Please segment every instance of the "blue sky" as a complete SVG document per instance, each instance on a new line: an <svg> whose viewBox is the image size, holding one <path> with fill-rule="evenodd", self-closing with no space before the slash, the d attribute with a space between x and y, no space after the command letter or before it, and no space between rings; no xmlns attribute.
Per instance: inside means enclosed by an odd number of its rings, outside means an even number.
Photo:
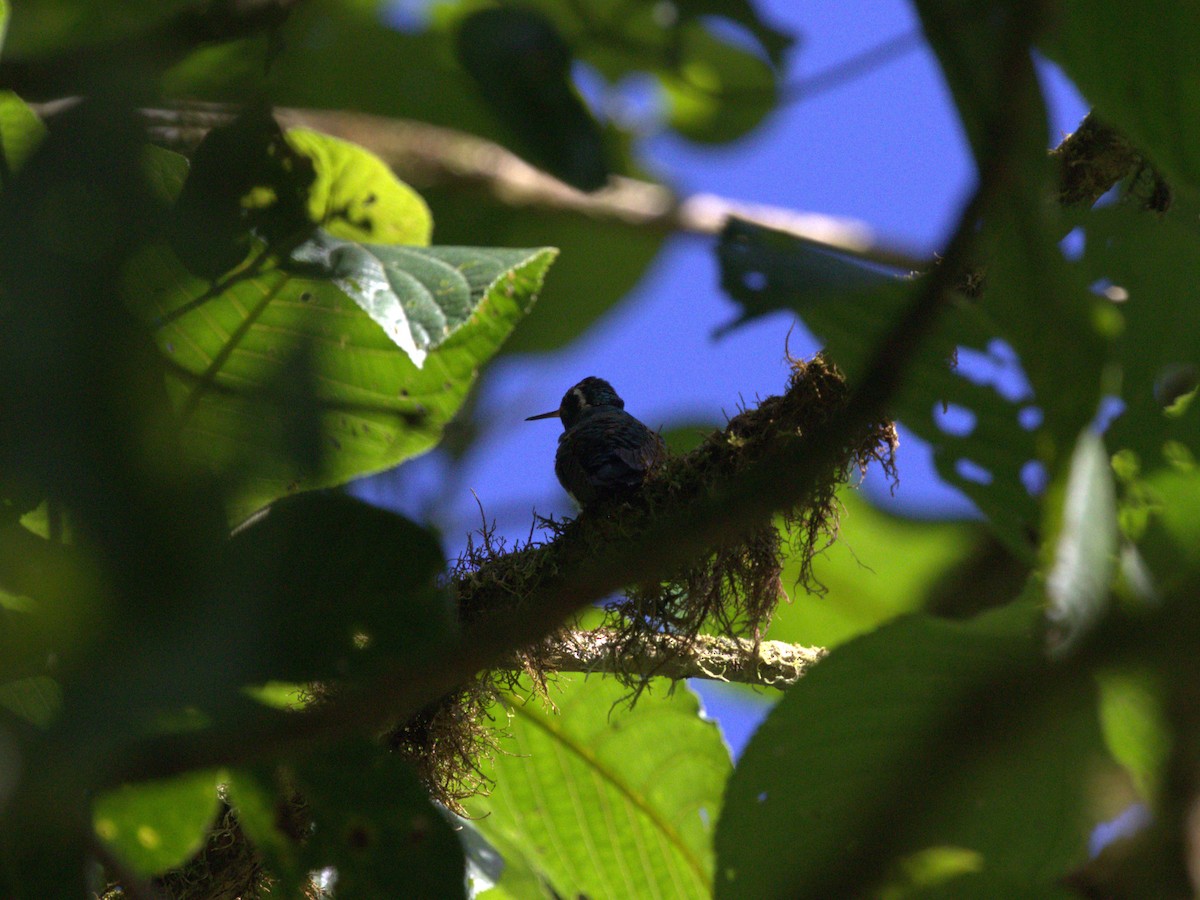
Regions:
<svg viewBox="0 0 1200 900"><path fill-rule="evenodd" d="M572 504L554 479L553 459L560 427L556 420L526 423L524 417L556 407L563 393L585 375L608 378L626 401L626 408L653 428L690 423L720 423L739 403L781 391L787 375L783 345L793 320L783 313L761 318L714 341L712 332L735 317L737 308L720 292L712 240L683 235L669 241L637 289L572 345L550 355L504 357L485 372L478 390L490 423L462 465L452 466L437 452L359 486L362 496L424 519L435 508L448 554L454 555L480 521L479 506L509 539L527 537L533 508L541 514L573 514ZM671 135L650 136L640 147L648 165L682 193L709 192L740 200L856 218L899 244L932 254L951 228L975 176L970 154L934 56L917 40L907 51L835 88L807 96L801 91L749 137L723 148L697 147ZM785 81L800 85L869 49L920 29L911 5L900 0L756 0L762 17L799 37ZM868 497L900 514L947 517L972 515L970 503L935 477L926 446L902 431L899 489L892 496L878 475L863 485ZM704 690L708 709L720 719L733 747L740 748L763 707L723 691ZM1053 141L1075 129L1087 108L1050 65L1043 66ZM1011 368L980 359L963 361L968 374L983 378L1020 379ZM789 338L792 354L811 355L820 345L799 328Z"/></svg>

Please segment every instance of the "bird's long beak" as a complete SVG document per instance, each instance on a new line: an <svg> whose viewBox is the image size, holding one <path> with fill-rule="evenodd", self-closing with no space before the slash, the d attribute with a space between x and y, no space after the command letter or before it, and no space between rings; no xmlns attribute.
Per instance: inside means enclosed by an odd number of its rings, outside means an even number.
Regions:
<svg viewBox="0 0 1200 900"><path fill-rule="evenodd" d="M549 412L527 417L526 421L531 421L552 418L556 418L560 416L560 411L557 409Z"/></svg>

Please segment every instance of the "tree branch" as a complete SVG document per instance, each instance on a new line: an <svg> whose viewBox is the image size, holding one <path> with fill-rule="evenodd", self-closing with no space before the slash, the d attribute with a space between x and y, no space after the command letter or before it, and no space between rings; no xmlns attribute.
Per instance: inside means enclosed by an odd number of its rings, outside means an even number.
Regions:
<svg viewBox="0 0 1200 900"><path fill-rule="evenodd" d="M277 108L274 114L283 128L308 128L364 146L384 160L402 179L420 189L444 187L481 193L503 205L566 213L660 231L710 236L719 234L730 216L801 237L865 260L905 270L923 268L930 260L909 248L881 241L868 225L858 220L744 202L704 192L681 198L664 185L623 176L613 176L606 188L587 194L536 168L505 147L475 135L424 123L354 112ZM169 149L189 154L212 128L232 121L236 109L219 104L191 104L183 106L142 110L153 141ZM48 118L75 100L67 99L34 105L36 112Z"/></svg>
<svg viewBox="0 0 1200 900"><path fill-rule="evenodd" d="M564 672L598 673L642 673L647 677L698 678L782 689L794 683L828 653L823 647L810 647L779 641L761 641L714 635L700 635L688 640L665 634L655 641L642 643L632 651L611 628L569 632L561 642L557 642L541 657L549 669Z"/></svg>

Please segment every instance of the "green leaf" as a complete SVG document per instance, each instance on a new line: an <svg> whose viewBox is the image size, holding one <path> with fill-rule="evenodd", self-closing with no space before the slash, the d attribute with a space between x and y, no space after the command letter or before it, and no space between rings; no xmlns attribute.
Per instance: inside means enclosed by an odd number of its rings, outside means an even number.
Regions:
<svg viewBox="0 0 1200 900"><path fill-rule="evenodd" d="M302 864L296 833L288 834L282 828L284 817L279 815L281 801L276 790L272 788L273 780L264 770L234 769L228 773L227 790L230 804L239 824L262 859L264 867L274 876L276 889L282 897L303 896L309 880L309 873Z"/></svg>
<svg viewBox="0 0 1200 900"><path fill-rule="evenodd" d="M915 4L927 39L935 52L957 107L977 162L983 171L989 165L1000 128L1010 129L1015 118L1019 121L1018 136L1024 151L1022 164L1036 166L1047 147L1046 114L1028 56L1024 55L1019 67L1004 58L1009 49L1006 32L1022 27L1015 19L1029 14L1020 3L1004 0L916 0ZM1019 193L1034 186L1012 177L1008 183Z"/></svg>
<svg viewBox="0 0 1200 900"><path fill-rule="evenodd" d="M265 851L267 866L293 888L304 883L307 873L331 867L337 872L336 890L339 896L370 898L411 897L465 897L465 864L462 846L448 822L433 804L412 770L372 742L356 741L291 764L288 787L304 798L313 824L301 823L293 838L279 829L279 817L271 813L271 777L244 771L235 774L231 782L232 799L254 844ZM303 843L297 844L295 837L303 835Z"/></svg>
<svg viewBox="0 0 1200 900"><path fill-rule="evenodd" d="M451 45L456 20L434 26L439 29L409 35L383 26L373 10L330 0L310 0L292 10L281 41L283 48L271 65L270 98L279 105L327 109L349 109L446 126L502 142L511 137L478 95L468 74L455 62ZM663 231L575 216L552 216L494 201L486 192L434 187L423 190L437 223L437 240L444 244L521 247L554 246L562 248L554 273L539 301L539 308L505 346L506 353L544 352L567 344L618 302L639 282L665 239ZM168 78L168 90L182 96L237 101L263 90L261 61L267 50L264 42L243 41L198 52ZM609 160L614 170L627 174L639 174L626 148ZM561 3L541 10L563 30L574 20ZM662 29L653 25L641 4L630 10L647 23L646 33L658 44L664 43ZM362 78L363 71L388 71L388 79ZM465 152L448 135L447 153Z"/></svg>
<svg viewBox="0 0 1200 900"><path fill-rule="evenodd" d="M716 838L719 897L814 897L874 895L881 883L900 878L905 860L951 847L949 874L959 874L949 895L960 897L1010 896L1002 887L1022 884L1021 896L1054 896L1056 880L1084 855L1089 827L1085 789L1088 770L1105 759L1089 687L1061 677L1041 663L1036 608L1024 602L962 624L917 616L903 618L840 647L787 693L753 737L729 784Z"/></svg>
<svg viewBox="0 0 1200 900"><path fill-rule="evenodd" d="M1153 577L1154 585L1161 596L1172 596L1185 589L1200 571L1200 495L1200 470L1193 468L1173 470L1165 469L1146 476L1144 484L1154 502L1147 526L1138 546Z"/></svg>
<svg viewBox="0 0 1200 900"><path fill-rule="evenodd" d="M214 771L199 771L166 780L125 786L109 791L96 799L93 811L93 821L96 833L135 873L146 876L160 874L184 862L200 849L206 832L216 816L219 804L217 790L220 774Z"/></svg>
<svg viewBox="0 0 1200 900"><path fill-rule="evenodd" d="M998 333L986 294L982 302L954 302L945 310L938 325L917 350L894 401L891 413L933 446L937 473L977 503L998 535L1015 554L1033 559L1029 537L1038 522L1038 507L1021 480L1022 468L1040 455L1034 432L1020 425L1021 410L1029 404L1029 398L1009 399L990 386L970 382L958 373L953 361L961 348L989 352ZM798 313L851 383L862 376L868 360L918 289L921 281L894 277L786 234L735 220L723 232L718 252L722 268L721 285L745 306L745 319L774 308L791 308ZM952 433L941 426L938 416L951 404L972 413L974 423L966 432ZM968 462L988 472L983 482L964 473L962 466Z"/></svg>
<svg viewBox="0 0 1200 900"><path fill-rule="evenodd" d="M462 401L474 377L531 306L556 251L360 245L321 236L297 252L312 261L303 268L253 263L213 286L191 275L164 243L144 247L127 268L126 296L143 320L156 326L156 339L169 364L168 388L181 414L186 451L208 467L250 477L231 512L236 518L294 490L334 485L392 466L430 448Z"/></svg>
<svg viewBox="0 0 1200 900"><path fill-rule="evenodd" d="M1200 346L1180 324L1196 317L1195 286L1200 278L1200 235L1185 213L1157 217L1123 206L1093 210L1078 219L1084 230L1085 250L1080 265L1089 282L1108 286L1111 294L1122 301L1110 306L1118 321L1117 351L1121 372L1119 392L1126 409L1113 425L1109 437L1110 446L1134 452L1139 469L1145 475L1176 465L1170 448L1178 444L1200 453L1200 404L1192 403L1181 409L1167 409L1200 380Z"/></svg>
<svg viewBox="0 0 1200 900"><path fill-rule="evenodd" d="M489 797L472 799L467 806L480 832L508 858L520 853L521 864L541 874L560 896L708 897L712 883L711 834L721 806L721 792L731 764L715 725L700 718L698 701L689 690L677 686L672 694L644 692L631 711L622 702L628 692L610 679L559 676L551 685L556 714L534 699L505 698L511 719L499 752L489 768L497 784Z"/></svg>
<svg viewBox="0 0 1200 900"><path fill-rule="evenodd" d="M725 19L747 30L754 38L773 66L782 67L786 52L797 42L793 36L770 26L760 17L752 4L746 0L680 0L674 5L683 19L691 19L709 16Z"/></svg>
<svg viewBox="0 0 1200 900"><path fill-rule="evenodd" d="M613 85L636 73L649 73L660 85L668 125L690 140L715 143L734 140L758 125L774 108L778 98L778 71L784 50L793 42L790 37L765 25L745 3L715 0L687 0L667 6L648 4L626 4L616 0L586 0L568 5L549 0L538 0L537 8L555 23L579 59L597 70ZM709 16L724 18L745 28L760 54L709 29L704 19Z"/></svg>
<svg viewBox="0 0 1200 900"><path fill-rule="evenodd" d="M0 140L6 168L9 173L17 170L42 140L46 132L45 126L31 109L12 91L0 91ZM3 27L0 23L0 35Z"/></svg>
<svg viewBox="0 0 1200 900"><path fill-rule="evenodd" d="M855 490L843 490L839 495L843 507L837 541L813 561L813 575L827 590L821 595L807 595L797 582L799 560L789 558L780 577L793 602L781 605L773 617L767 638L831 648L902 614L922 609L933 592L937 581L950 567L963 563L983 532L976 523L954 523L906 519L877 510Z"/></svg>
<svg viewBox="0 0 1200 900"><path fill-rule="evenodd" d="M1100 692L1100 712L1106 740L1112 754L1130 773L1141 797L1152 803L1158 796L1171 747L1171 731L1164 704L1162 684L1151 670L1126 669L1098 673L1097 679Z"/></svg>
<svg viewBox="0 0 1200 900"><path fill-rule="evenodd" d="M677 56L672 52L657 71L667 103L667 121L674 130L692 141L715 144L735 141L752 131L775 109L779 98L777 80L769 65L757 57L719 39L697 22L683 24L678 31Z"/></svg>
<svg viewBox="0 0 1200 900"><path fill-rule="evenodd" d="M193 0L125 0L118 4L98 4L83 0L21 0L11 18L4 44L5 58L13 60L38 56L59 54L76 48L87 47L138 35L195 5Z"/></svg>
<svg viewBox="0 0 1200 900"><path fill-rule="evenodd" d="M0 684L0 705L29 722L41 728L47 728L57 716L62 706L62 692L57 682L45 676L31 676Z"/></svg>
<svg viewBox="0 0 1200 900"><path fill-rule="evenodd" d="M410 247L353 243L320 233L291 254L294 261L315 265L318 271L362 308L407 355L418 368L423 367L429 352L438 347L473 316L478 299L507 279L505 286L511 294L516 271L547 250L512 250L505 248Z"/></svg>
<svg viewBox="0 0 1200 900"><path fill-rule="evenodd" d="M794 309L825 344L827 353L852 382L860 377L871 353L911 296L912 282L805 239L731 217L723 229L716 250L721 269L720 286L743 307L738 324L777 309Z"/></svg>
<svg viewBox="0 0 1200 900"><path fill-rule="evenodd" d="M1172 182L1200 187L1200 122L1194 112L1200 108L1200 60L1194 50L1200 40L1200 13L1194 4L1160 0L1132 4L1114 0L1067 0L1056 8L1052 28L1043 41L1043 49L1063 68L1104 120L1123 132L1163 170Z"/></svg>
<svg viewBox="0 0 1200 900"><path fill-rule="evenodd" d="M457 628L453 604L434 582L445 566L441 550L431 534L403 517L339 493L314 492L279 500L237 532L213 573L213 592L227 604L213 611L208 631L214 668L242 684L356 677L381 662L414 665L434 663Z"/></svg>
<svg viewBox="0 0 1200 900"><path fill-rule="evenodd" d="M602 132L571 81L572 52L551 20L531 9L485 8L468 15L459 25L456 43L457 56L498 118L511 129L523 157L585 192L605 185L609 176Z"/></svg>
<svg viewBox="0 0 1200 900"><path fill-rule="evenodd" d="M428 207L420 195L394 175L386 163L362 147L308 129L291 129L286 134L286 140L296 151L313 160L316 178L309 190L309 212L311 219L337 238L381 244L402 244L427 246L430 242L433 224Z"/></svg>
<svg viewBox="0 0 1200 900"><path fill-rule="evenodd" d="M1074 646L1105 612L1116 568L1118 533L1116 500L1111 465L1101 437L1088 428L1080 434L1063 490L1061 511L1055 511L1058 521L1053 544L1053 560L1047 575L1045 587L1049 602L1048 620L1058 630L1056 651L1063 652Z"/></svg>

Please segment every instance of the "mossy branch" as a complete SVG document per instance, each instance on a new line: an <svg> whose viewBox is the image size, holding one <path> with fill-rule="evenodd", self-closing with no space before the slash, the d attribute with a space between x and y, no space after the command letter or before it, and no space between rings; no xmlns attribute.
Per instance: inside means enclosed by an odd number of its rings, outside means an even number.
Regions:
<svg viewBox="0 0 1200 900"><path fill-rule="evenodd" d="M796 682L828 653L825 649L772 640L756 642L750 639L715 635L700 635L690 640L667 635L622 649L619 656L613 651L622 647L622 634L612 629L603 629L571 631L547 650L543 658L547 666L558 672L602 673L607 674L637 672L649 676L677 679L698 678L765 687L785 688Z"/></svg>

